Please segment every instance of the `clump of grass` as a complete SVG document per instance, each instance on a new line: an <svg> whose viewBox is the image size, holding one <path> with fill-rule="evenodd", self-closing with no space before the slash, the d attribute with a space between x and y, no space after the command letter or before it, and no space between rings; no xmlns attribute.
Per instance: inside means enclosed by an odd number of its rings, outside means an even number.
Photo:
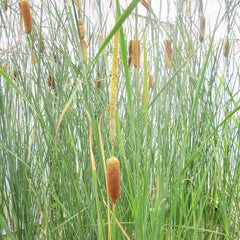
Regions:
<svg viewBox="0 0 240 240"><path fill-rule="evenodd" d="M113 203L115 205L120 193L120 166L119 161L116 157L112 156L107 162L107 179L109 196L110 196Z"/></svg>
<svg viewBox="0 0 240 240"><path fill-rule="evenodd" d="M32 30L32 18L30 10L30 6L27 0L22 0L19 4L21 10L21 14L23 18L25 29L25 31L29 34L31 34Z"/></svg>

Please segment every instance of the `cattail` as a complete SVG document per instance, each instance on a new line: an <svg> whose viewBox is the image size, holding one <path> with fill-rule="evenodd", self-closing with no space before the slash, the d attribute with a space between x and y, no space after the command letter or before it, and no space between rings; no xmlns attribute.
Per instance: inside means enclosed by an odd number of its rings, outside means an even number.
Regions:
<svg viewBox="0 0 240 240"><path fill-rule="evenodd" d="M49 88L50 86L52 90L55 89L55 83L54 79L52 75L50 75L48 79L48 82Z"/></svg>
<svg viewBox="0 0 240 240"><path fill-rule="evenodd" d="M117 78L118 60L118 56L119 38L119 32L117 32L114 37L113 50L112 70L111 75L110 94L110 135L110 139L112 147L113 149L115 137L115 128L116 124L115 119L116 103L117 93Z"/></svg>
<svg viewBox="0 0 240 240"><path fill-rule="evenodd" d="M13 76L13 80L16 81L17 75L16 70L14 70Z"/></svg>
<svg viewBox="0 0 240 240"><path fill-rule="evenodd" d="M119 161L116 157L112 156L107 162L107 178L108 188L108 192L111 198L114 205L115 205L120 193L120 166Z"/></svg>
<svg viewBox="0 0 240 240"><path fill-rule="evenodd" d="M142 0L142 4L149 12L149 4L146 0Z"/></svg>
<svg viewBox="0 0 240 240"><path fill-rule="evenodd" d="M83 23L81 19L78 19L78 24L79 26L81 39L84 39L85 37L85 29Z"/></svg>
<svg viewBox="0 0 240 240"><path fill-rule="evenodd" d="M171 44L168 40L164 40L164 44L167 52L168 52L169 56L172 56L172 49Z"/></svg>
<svg viewBox="0 0 240 240"><path fill-rule="evenodd" d="M149 87L152 88L153 88L154 80L154 76L153 75L149 75Z"/></svg>
<svg viewBox="0 0 240 240"><path fill-rule="evenodd" d="M230 44L229 39L226 39L224 43L224 47L223 51L224 57L227 57L229 53L230 49Z"/></svg>
<svg viewBox="0 0 240 240"><path fill-rule="evenodd" d="M4 0L5 11L9 10L8 9L8 1L6 0Z"/></svg>
<svg viewBox="0 0 240 240"><path fill-rule="evenodd" d="M135 38L132 42L132 56L134 67L137 68L140 64L140 57L141 53L140 44L140 40L136 39Z"/></svg>
<svg viewBox="0 0 240 240"><path fill-rule="evenodd" d="M87 44L85 40L83 39L82 38L82 43L80 43L80 47L82 58L83 56L83 60L87 65Z"/></svg>
<svg viewBox="0 0 240 240"><path fill-rule="evenodd" d="M2 68L3 72L6 73L6 65L3 65Z"/></svg>
<svg viewBox="0 0 240 240"><path fill-rule="evenodd" d="M202 42L203 42L205 35L205 18L202 14L200 22L200 30L199 41Z"/></svg>
<svg viewBox="0 0 240 240"><path fill-rule="evenodd" d="M171 61L169 56L167 52L165 52L164 55L165 62L167 67L170 68L171 66Z"/></svg>
<svg viewBox="0 0 240 240"><path fill-rule="evenodd" d="M27 0L22 0L19 4L19 5L21 9L21 14L23 17L25 28L25 30L29 35L32 31L32 19L30 10L30 6Z"/></svg>
<svg viewBox="0 0 240 240"><path fill-rule="evenodd" d="M172 49L171 44L168 40L164 40L164 43L166 51L168 55L169 60L171 61L171 57L172 59L175 63L175 57L172 53Z"/></svg>
<svg viewBox="0 0 240 240"><path fill-rule="evenodd" d="M101 89L101 83L102 82L98 81L97 86L98 89Z"/></svg>
<svg viewBox="0 0 240 240"><path fill-rule="evenodd" d="M132 57L132 41L134 40L130 40L129 43L129 52L128 65L129 67L131 65Z"/></svg>

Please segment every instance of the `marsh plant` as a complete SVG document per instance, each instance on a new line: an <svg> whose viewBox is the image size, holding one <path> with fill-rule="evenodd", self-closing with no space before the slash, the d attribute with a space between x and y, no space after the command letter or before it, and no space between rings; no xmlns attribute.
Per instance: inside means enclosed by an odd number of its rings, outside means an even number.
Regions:
<svg viewBox="0 0 240 240"><path fill-rule="evenodd" d="M240 134L240 84L239 59L240 55L239 0L213 1L160 1L152 0L112 1L94 0L88 1L24 0L20 1L0 0L0 210L0 239L144 239L227 239L231 240L240 239L240 158L239 154Z"/></svg>

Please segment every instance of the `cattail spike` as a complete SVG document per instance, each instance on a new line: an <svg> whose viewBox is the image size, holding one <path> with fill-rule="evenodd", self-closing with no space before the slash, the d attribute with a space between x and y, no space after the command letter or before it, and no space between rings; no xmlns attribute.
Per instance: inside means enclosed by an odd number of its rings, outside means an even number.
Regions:
<svg viewBox="0 0 240 240"><path fill-rule="evenodd" d="M6 0L4 0L5 7L5 11L9 10L8 9L8 1Z"/></svg>
<svg viewBox="0 0 240 240"><path fill-rule="evenodd" d="M2 68L3 72L6 73L6 65L3 65Z"/></svg>
<svg viewBox="0 0 240 240"><path fill-rule="evenodd" d="M227 57L229 53L230 49L230 44L229 39L226 39L224 43L224 47L223 51L224 57Z"/></svg>
<svg viewBox="0 0 240 240"><path fill-rule="evenodd" d="M140 40L136 39L135 38L132 42L132 56L134 67L137 68L140 64L140 57L141 53L140 44Z"/></svg>
<svg viewBox="0 0 240 240"><path fill-rule="evenodd" d="M153 75L149 75L149 87L152 88L153 88L154 82L154 76Z"/></svg>
<svg viewBox="0 0 240 240"><path fill-rule="evenodd" d="M199 41L202 42L203 42L205 35L205 21L206 21L204 16L202 14L200 22L200 30Z"/></svg>
<svg viewBox="0 0 240 240"><path fill-rule="evenodd" d="M25 30L29 35L32 31L32 19L30 10L30 6L27 0L22 0L19 4L19 5L21 9L21 13L23 17L25 28Z"/></svg>
<svg viewBox="0 0 240 240"><path fill-rule="evenodd" d="M78 24L79 26L81 39L84 39L85 37L85 29L83 23L81 19L78 19Z"/></svg>
<svg viewBox="0 0 240 240"><path fill-rule="evenodd" d="M108 188L108 192L111 198L114 205L115 205L120 193L120 166L119 161L116 157L112 156L107 162L107 178Z"/></svg>
<svg viewBox="0 0 240 240"><path fill-rule="evenodd" d="M164 44L167 52L168 52L169 56L172 56L172 49L171 44L168 40L164 40Z"/></svg>
<svg viewBox="0 0 240 240"><path fill-rule="evenodd" d="M113 149L115 138L115 133L116 123L115 118L117 91L117 77L118 59L118 55L119 37L119 32L117 32L114 37L113 50L113 54L112 69L111 78L112 76L110 87L110 139L112 147Z"/></svg>
<svg viewBox="0 0 240 240"><path fill-rule="evenodd" d="M88 60L87 55L87 44L85 40L83 39L82 38L82 43L80 43L80 47L82 58L83 56L83 60L87 65L87 58Z"/></svg>

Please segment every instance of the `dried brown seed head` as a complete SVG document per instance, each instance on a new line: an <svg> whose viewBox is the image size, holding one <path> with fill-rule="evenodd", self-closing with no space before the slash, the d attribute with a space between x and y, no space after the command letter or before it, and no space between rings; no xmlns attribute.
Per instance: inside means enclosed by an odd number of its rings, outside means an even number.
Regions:
<svg viewBox="0 0 240 240"><path fill-rule="evenodd" d="M4 3L5 11L9 10L8 9L8 1L6 0L4 0Z"/></svg>
<svg viewBox="0 0 240 240"><path fill-rule="evenodd" d="M22 0L19 4L19 5L21 9L21 14L23 18L25 27L25 30L29 35L32 31L32 19L30 10L30 6L27 0Z"/></svg>
<svg viewBox="0 0 240 240"><path fill-rule="evenodd" d="M172 49L171 44L168 40L164 40L164 44L167 52L168 52L169 56L172 56Z"/></svg>
<svg viewBox="0 0 240 240"><path fill-rule="evenodd" d="M80 41L80 46L81 54L83 58L83 60L87 65L87 44L85 40L83 38L82 40L82 44Z"/></svg>
<svg viewBox="0 0 240 240"><path fill-rule="evenodd" d="M132 40L132 56L134 67L137 68L140 64L141 49L140 46L140 41L141 40L136 39Z"/></svg>
<svg viewBox="0 0 240 240"><path fill-rule="evenodd" d="M107 176L108 188L108 192L111 198L114 205L115 205L120 193L120 166L119 161L116 157L112 156L107 162Z"/></svg>
<svg viewBox="0 0 240 240"><path fill-rule="evenodd" d="M149 87L152 88L153 88L154 82L154 76L153 75L149 75Z"/></svg>
<svg viewBox="0 0 240 240"><path fill-rule="evenodd" d="M223 51L224 57L227 57L229 55L230 47L230 43L229 39L226 39L224 42L224 47Z"/></svg>
<svg viewBox="0 0 240 240"><path fill-rule="evenodd" d="M55 83L54 79L52 75L50 75L48 79L48 82L49 88L50 86L53 91L55 88Z"/></svg>
<svg viewBox="0 0 240 240"><path fill-rule="evenodd" d="M203 42L205 35L205 23L206 21L204 16L202 14L200 22L200 30L199 41L202 42Z"/></svg>

